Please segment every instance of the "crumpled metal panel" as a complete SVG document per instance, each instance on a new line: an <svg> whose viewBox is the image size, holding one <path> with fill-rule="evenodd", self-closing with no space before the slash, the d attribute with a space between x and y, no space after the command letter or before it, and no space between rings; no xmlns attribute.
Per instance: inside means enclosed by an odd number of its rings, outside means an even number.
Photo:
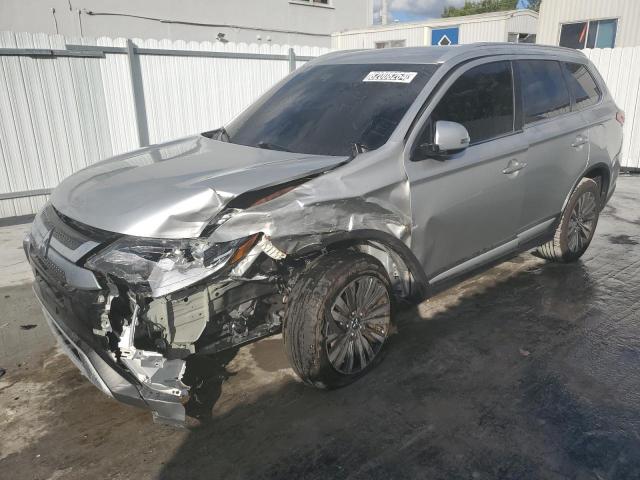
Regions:
<svg viewBox="0 0 640 480"><path fill-rule="evenodd" d="M235 214L212 233L211 240L216 242L228 241L253 233L262 232L269 236L278 247L289 253L305 247L287 237L306 236L370 229L389 233L409 246L411 231L411 215L409 182L403 165L401 145L387 144L381 149L359 155L347 164L313 179L277 199Z"/></svg>
<svg viewBox="0 0 640 480"><path fill-rule="evenodd" d="M170 238L190 238L199 236L208 223L232 199L245 192L282 183L315 172L329 169L345 161L345 157L316 156L260 149L217 141L201 136L194 136L165 144L146 148L99 163L83 170L66 179L52 194L52 203L57 210L73 219L107 231L143 237Z"/></svg>

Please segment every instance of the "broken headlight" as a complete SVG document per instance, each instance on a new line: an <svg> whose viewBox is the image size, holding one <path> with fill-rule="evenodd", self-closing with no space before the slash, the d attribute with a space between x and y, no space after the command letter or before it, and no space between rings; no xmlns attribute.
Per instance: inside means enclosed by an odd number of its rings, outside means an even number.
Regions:
<svg viewBox="0 0 640 480"><path fill-rule="evenodd" d="M252 236L224 243L213 243L205 239L194 239L176 240L123 237L88 259L85 265L90 269L124 280L136 291L150 294L154 297L162 296L188 286L207 277L227 265L236 263L244 257L257 241L259 235Z"/></svg>

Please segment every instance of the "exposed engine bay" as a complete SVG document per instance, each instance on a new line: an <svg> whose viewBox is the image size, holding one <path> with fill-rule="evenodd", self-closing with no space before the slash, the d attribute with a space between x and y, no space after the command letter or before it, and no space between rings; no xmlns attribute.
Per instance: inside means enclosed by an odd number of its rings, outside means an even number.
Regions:
<svg viewBox="0 0 640 480"><path fill-rule="evenodd" d="M265 240L256 243L251 259L261 261L256 266L247 262L232 269L229 276L218 281L202 282L159 297L153 297L133 292L109 279L109 293L105 300L99 328L94 328L93 333L104 338L115 358L136 375L138 380L156 390L183 397L187 395L187 388L180 380L186 371L185 359L194 354L211 354L247 343L280 331L287 288L284 275L278 275L279 267L271 257L262 255Z"/></svg>

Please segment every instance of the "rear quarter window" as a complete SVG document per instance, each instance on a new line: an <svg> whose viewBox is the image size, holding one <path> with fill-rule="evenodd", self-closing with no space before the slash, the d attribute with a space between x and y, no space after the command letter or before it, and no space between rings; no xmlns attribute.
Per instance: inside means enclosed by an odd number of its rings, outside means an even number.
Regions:
<svg viewBox="0 0 640 480"><path fill-rule="evenodd" d="M569 92L565 81L560 63L552 60L521 60L517 62L523 99L524 123L532 123L537 121L554 117L570 111L571 103Z"/></svg>
<svg viewBox="0 0 640 480"><path fill-rule="evenodd" d="M568 74L567 76L569 87L573 95L576 109L580 110L591 106L597 103L601 96L601 92L594 79L585 65L570 63L565 64Z"/></svg>

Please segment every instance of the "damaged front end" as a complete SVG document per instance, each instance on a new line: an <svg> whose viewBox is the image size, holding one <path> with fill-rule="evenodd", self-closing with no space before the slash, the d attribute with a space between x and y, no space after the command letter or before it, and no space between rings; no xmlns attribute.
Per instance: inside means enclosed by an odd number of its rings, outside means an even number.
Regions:
<svg viewBox="0 0 640 480"><path fill-rule="evenodd" d="M287 256L275 247L264 234L258 233L231 242L211 243L205 238L182 240L138 238L114 234L89 227L65 217L48 204L36 219L23 245L35 275L34 288L51 328L63 349L86 376L105 393L123 402L151 409L155 419L163 423L182 424L192 388L199 380L196 375L188 373L192 359L200 355L216 353L280 331L290 272L280 261Z"/></svg>
<svg viewBox="0 0 640 480"><path fill-rule="evenodd" d="M151 409L157 421L181 425L207 379L196 367L207 356L280 332L290 292L297 279L314 260L335 248L359 250L377 258L386 269L394 292L401 297L413 296L423 284L408 245L412 234L407 175L381 151L359 154L357 158L312 156L245 147L199 137L189 139L100 163L65 180L53 193L51 201L36 218L23 246L35 275L34 289L53 331L71 359L96 386L118 400ZM212 162L212 158L225 158L227 162Z"/></svg>

